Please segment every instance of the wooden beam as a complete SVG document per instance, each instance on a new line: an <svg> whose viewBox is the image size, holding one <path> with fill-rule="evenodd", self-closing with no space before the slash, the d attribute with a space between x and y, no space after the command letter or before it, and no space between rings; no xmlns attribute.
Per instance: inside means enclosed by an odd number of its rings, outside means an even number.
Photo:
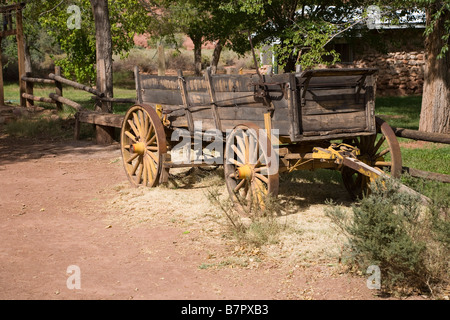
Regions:
<svg viewBox="0 0 450 320"><path fill-rule="evenodd" d="M74 87L74 88L86 91L96 95L100 97L105 97L104 93L100 92L97 90L85 85L69 80L57 75L50 73L49 78L67 85Z"/></svg>
<svg viewBox="0 0 450 320"><path fill-rule="evenodd" d="M5 13L9 11L16 10L20 10L25 6L25 2L21 2L21 3L9 5L1 6L0 9L0 13Z"/></svg>
<svg viewBox="0 0 450 320"><path fill-rule="evenodd" d="M124 117L124 115L113 114L111 113L96 112L84 110L77 113L77 119L81 122L88 123L110 127L121 128Z"/></svg>
<svg viewBox="0 0 450 320"><path fill-rule="evenodd" d="M5 37L13 35L16 35L17 34L17 30L15 29L10 30L0 31L0 37Z"/></svg>
<svg viewBox="0 0 450 320"><path fill-rule="evenodd" d="M56 103L56 101L50 98L45 97L35 96L31 94L25 93L24 94L23 92L22 97L28 100L39 101L39 102L52 103Z"/></svg>
<svg viewBox="0 0 450 320"><path fill-rule="evenodd" d="M79 104L73 101L66 98L60 96L54 93L50 93L49 96L49 97L57 102L60 102L65 104L79 111L83 110L83 107Z"/></svg>
<svg viewBox="0 0 450 320"><path fill-rule="evenodd" d="M186 116L188 128L192 135L194 132L194 124L192 115L190 110L190 106L188 92L186 84L186 81L183 75L182 70L178 70L177 75L178 73L178 78L179 86L181 93L183 103L185 111L186 111L185 116Z"/></svg>
<svg viewBox="0 0 450 320"><path fill-rule="evenodd" d="M27 76L23 76L22 79L23 81L28 82L36 83L51 84L55 84L55 81L50 79L36 78Z"/></svg>
<svg viewBox="0 0 450 320"><path fill-rule="evenodd" d="M211 101L211 109L212 113L215 123L217 129L223 132L221 122L217 109L217 103L215 91L212 79L211 71L211 67L208 67L205 73L205 79L210 97Z"/></svg>

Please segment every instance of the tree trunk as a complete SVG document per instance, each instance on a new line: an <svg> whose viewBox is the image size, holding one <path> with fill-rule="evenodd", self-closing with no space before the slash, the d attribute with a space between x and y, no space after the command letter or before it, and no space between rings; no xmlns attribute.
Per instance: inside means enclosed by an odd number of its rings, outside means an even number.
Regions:
<svg viewBox="0 0 450 320"><path fill-rule="evenodd" d="M445 31L444 22L450 20L450 12L446 11L439 19L435 25L432 32L427 38L425 42L426 54L426 60L425 65L423 94L420 119L419 130L427 132L450 133L450 52L446 52L443 58L439 59L437 57L441 50L443 43L442 37ZM439 1L427 9L427 26L432 22L431 18L436 9L434 6L439 5Z"/></svg>
<svg viewBox="0 0 450 320"><path fill-rule="evenodd" d="M221 52L223 48L223 39L219 39L214 49L211 61L211 74L216 74L217 70L217 68L220 58Z"/></svg>
<svg viewBox="0 0 450 320"><path fill-rule="evenodd" d="M113 98L113 80L112 45L111 28L109 18L108 0L90 0L93 12L96 32L96 53L97 75L97 90L103 92L107 98ZM113 142L114 131L114 127L96 126L96 131L97 143L101 144L105 144ZM100 106L102 112L112 113L112 104L109 102L102 102Z"/></svg>
<svg viewBox="0 0 450 320"><path fill-rule="evenodd" d="M191 37L192 40L194 44L194 59L195 75L197 76L201 76L202 65L201 64L201 56L202 38L201 36L197 37L193 36L195 37Z"/></svg>
<svg viewBox="0 0 450 320"><path fill-rule="evenodd" d="M25 73L32 73L32 62L30 50L30 45L29 45L27 40L25 40L24 43L24 51L25 57L24 55L25 61Z"/></svg>

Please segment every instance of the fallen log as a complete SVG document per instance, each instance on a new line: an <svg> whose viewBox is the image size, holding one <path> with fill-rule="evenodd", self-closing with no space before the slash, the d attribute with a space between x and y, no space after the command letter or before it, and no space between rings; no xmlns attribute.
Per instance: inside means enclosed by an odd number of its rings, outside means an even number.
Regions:
<svg viewBox="0 0 450 320"><path fill-rule="evenodd" d="M450 175L443 174L439 173L424 171L412 168L407 167L403 167L403 172L405 172L412 176L412 177L421 178L425 179L438 181L446 183L450 183Z"/></svg>
<svg viewBox="0 0 450 320"><path fill-rule="evenodd" d="M105 94L95 89L85 85L69 80L57 75L50 73L49 78L64 84L74 87L74 88L86 91L96 95L96 96L103 97L105 96Z"/></svg>
<svg viewBox="0 0 450 320"><path fill-rule="evenodd" d="M417 140L433 142L439 143L450 144L450 134L438 133L431 133L415 130L406 129L402 128L396 128L394 127L392 128L396 136L410 139Z"/></svg>

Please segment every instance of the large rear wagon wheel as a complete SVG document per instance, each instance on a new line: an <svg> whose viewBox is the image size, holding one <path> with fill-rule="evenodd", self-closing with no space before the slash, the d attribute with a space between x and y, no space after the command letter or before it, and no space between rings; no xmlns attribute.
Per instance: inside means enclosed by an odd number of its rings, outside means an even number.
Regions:
<svg viewBox="0 0 450 320"><path fill-rule="evenodd" d="M126 174L129 180L133 186L146 186L153 187L158 184L162 168L163 155L167 152L166 138L163 126L156 112L151 106L145 105L135 105L128 110L124 119L121 132L121 149L123 162Z"/></svg>
<svg viewBox="0 0 450 320"><path fill-rule="evenodd" d="M400 177L402 170L402 158L399 144L394 132L387 122L377 117L376 124L377 134L370 136L360 136L344 142L359 147L361 154L358 159L369 165L382 171L387 171L392 177L396 178ZM345 188L347 189L352 199L362 198L369 190L370 182L370 178L347 167L342 168L342 177Z"/></svg>
<svg viewBox="0 0 450 320"><path fill-rule="evenodd" d="M226 185L234 206L237 212L244 216L249 216L258 214L266 209L266 200L268 196L276 197L278 193L279 179L277 155L274 150L267 135L256 125L250 123L236 126L227 137L226 146L224 157L225 161L224 166L224 172Z"/></svg>

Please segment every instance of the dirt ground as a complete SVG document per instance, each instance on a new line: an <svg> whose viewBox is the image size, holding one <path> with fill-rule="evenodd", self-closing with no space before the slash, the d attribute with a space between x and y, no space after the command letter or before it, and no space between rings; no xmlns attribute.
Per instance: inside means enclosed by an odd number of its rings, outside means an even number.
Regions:
<svg viewBox="0 0 450 320"><path fill-rule="evenodd" d="M280 218L289 228L277 242L258 248L241 244L229 234L224 216L206 198L208 188L214 187L225 190L219 171L202 177L194 176L176 180L178 186L159 187L151 189L133 188L129 185L123 169L118 145L100 146L88 141L42 141L12 138L4 134L0 138L0 299L12 300L21 299L67 300L72 299L151 299L189 300L194 299L260 300L343 299L381 299L374 290L369 290L366 285L367 275L345 273L338 260L343 241L331 227L323 212L325 200L330 196L338 203L350 204L344 188L334 182L330 185L311 180L285 181L285 185L294 184L298 191L295 212ZM68 266L77 266L80 288L69 288L68 279L74 275ZM281 190L281 198L289 192Z"/></svg>

